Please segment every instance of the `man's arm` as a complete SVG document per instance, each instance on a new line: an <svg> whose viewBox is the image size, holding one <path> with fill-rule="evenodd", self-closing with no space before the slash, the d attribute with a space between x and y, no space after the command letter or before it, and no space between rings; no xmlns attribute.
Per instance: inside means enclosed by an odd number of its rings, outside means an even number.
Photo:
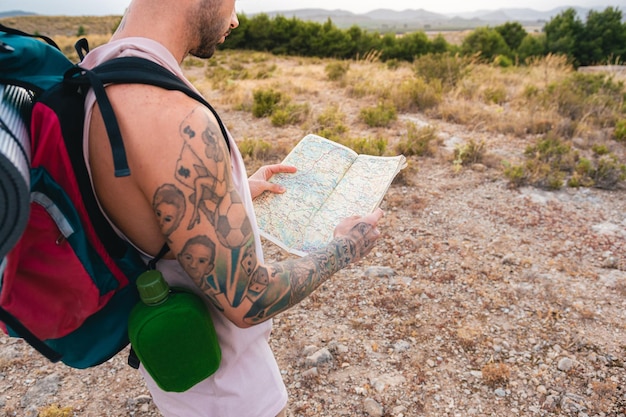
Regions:
<svg viewBox="0 0 626 417"><path fill-rule="evenodd" d="M236 326L247 327L266 320L300 302L333 274L347 265L360 259L370 251L378 236L376 225L382 214L381 210L367 216L347 219L335 230L335 239L325 248L302 258L271 264L261 264L256 252L252 227L241 198L234 186L228 150L215 118L203 107L194 107L180 122L177 140L168 141L163 150L157 150L160 159L176 157L176 162L162 164L170 169L156 169L153 163L147 174L140 177L140 188L147 192L162 232L167 237L172 251L186 272L213 302ZM173 195L177 195L179 202L175 204Z"/></svg>

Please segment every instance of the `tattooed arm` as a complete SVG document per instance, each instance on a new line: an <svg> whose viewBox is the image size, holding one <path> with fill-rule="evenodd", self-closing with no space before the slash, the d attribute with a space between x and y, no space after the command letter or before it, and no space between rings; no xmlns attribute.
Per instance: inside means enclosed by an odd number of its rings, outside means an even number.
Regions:
<svg viewBox="0 0 626 417"><path fill-rule="evenodd" d="M178 156L173 170L154 173L160 180L152 186L154 190L150 200L162 234L166 237L175 256L193 281L232 322L241 327L247 327L264 321L300 302L336 272L352 262L357 261L370 252L379 235L376 226L383 213L380 209L366 216L355 216L344 220L336 227L334 240L326 247L305 257L272 264L261 263L255 248L254 232L241 198L234 186L228 150L215 119L203 107L197 107L185 116L178 130ZM264 168L251 177L251 190L256 196L265 190L274 191L266 180L275 172L294 172L295 168L278 164Z"/></svg>
<svg viewBox="0 0 626 417"><path fill-rule="evenodd" d="M335 273L351 263L359 260L370 252L379 236L376 225L383 214L382 210L378 209L365 217L355 216L344 220L335 230L335 238L325 247L302 258L289 260L258 267L252 274L252 279L248 294L251 305L244 319L245 324L254 324L265 320L297 304L310 294ZM258 281L267 282L265 286L258 285Z"/></svg>

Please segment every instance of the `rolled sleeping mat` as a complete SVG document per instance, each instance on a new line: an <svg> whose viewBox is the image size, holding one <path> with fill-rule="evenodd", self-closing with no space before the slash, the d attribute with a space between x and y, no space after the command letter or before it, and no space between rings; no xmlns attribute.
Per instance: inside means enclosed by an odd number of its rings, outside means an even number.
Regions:
<svg viewBox="0 0 626 417"><path fill-rule="evenodd" d="M18 241L25 229L29 215L30 197L30 167L31 153L28 121L32 104L32 95L28 90L11 85L0 85L0 262Z"/></svg>

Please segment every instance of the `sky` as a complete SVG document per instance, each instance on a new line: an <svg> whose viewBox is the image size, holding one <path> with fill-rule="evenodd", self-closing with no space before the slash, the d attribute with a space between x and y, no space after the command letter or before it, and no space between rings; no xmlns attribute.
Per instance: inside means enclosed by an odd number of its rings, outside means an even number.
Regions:
<svg viewBox="0 0 626 417"><path fill-rule="evenodd" d="M417 9L424 9L431 12L442 13L451 13L481 10L493 10L501 8L529 8L541 11L547 11L560 6L574 6L598 8L602 10L610 6L619 8L622 13L626 13L626 0L500 0L496 2L492 0L474 0L470 2L466 0L384 0L236 0L236 11L251 14L262 12L281 11L308 8L318 8L331 10L338 9L346 10L356 13L362 13L381 8L396 10ZM131 0L22 0L18 2L14 0L0 0L0 11L20 10L45 15L105 15L110 14L121 15Z"/></svg>

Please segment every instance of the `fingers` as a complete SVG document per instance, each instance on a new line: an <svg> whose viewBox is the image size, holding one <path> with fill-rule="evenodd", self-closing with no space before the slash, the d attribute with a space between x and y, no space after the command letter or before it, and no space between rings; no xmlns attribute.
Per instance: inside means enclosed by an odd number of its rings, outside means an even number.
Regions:
<svg viewBox="0 0 626 417"><path fill-rule="evenodd" d="M265 165L258 169L248 180L253 199L257 197L267 190L272 193L281 194L286 191L285 187L269 182L269 180L274 174L281 173L295 173L298 169L293 166L282 164Z"/></svg>
<svg viewBox="0 0 626 417"><path fill-rule="evenodd" d="M368 225L362 231L372 238L377 238L380 234L377 228L379 220L384 216L384 212L379 208L378 208L369 214L364 216L354 215L343 219L337 226L334 232L334 236L347 235L351 233L357 225Z"/></svg>
<svg viewBox="0 0 626 417"><path fill-rule="evenodd" d="M262 176L265 180L269 180L274 174L281 173L295 173L297 170L297 168L293 166L282 164L274 164L272 165L267 165L260 168L259 171L262 171Z"/></svg>

